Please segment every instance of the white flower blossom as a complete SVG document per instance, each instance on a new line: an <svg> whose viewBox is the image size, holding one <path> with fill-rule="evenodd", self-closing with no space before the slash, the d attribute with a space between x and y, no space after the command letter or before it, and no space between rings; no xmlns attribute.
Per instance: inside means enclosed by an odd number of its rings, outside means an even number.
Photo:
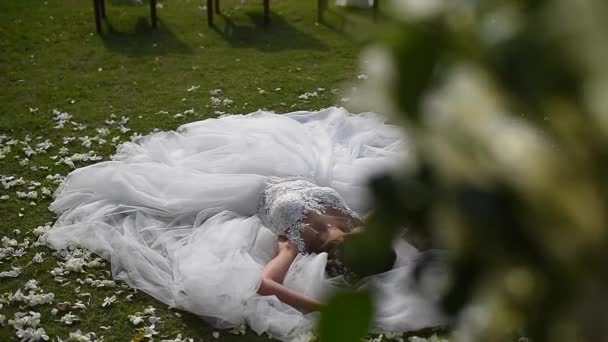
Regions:
<svg viewBox="0 0 608 342"><path fill-rule="evenodd" d="M49 336L47 335L45 330L41 327L34 330L34 328L29 327L25 329L15 329L17 330L16 334L18 338L19 337L21 341L39 341L43 340L45 341L49 340Z"/></svg>
<svg viewBox="0 0 608 342"><path fill-rule="evenodd" d="M114 294L113 296L104 298L104 302L102 303L102 307L106 307L109 306L116 301L116 297Z"/></svg>
<svg viewBox="0 0 608 342"><path fill-rule="evenodd" d="M67 325L72 325L74 322L79 320L77 316L72 314L69 312L60 318L60 322Z"/></svg>
<svg viewBox="0 0 608 342"><path fill-rule="evenodd" d="M44 252L39 252L41 253L36 253L32 260L32 261L36 263L40 263L44 262L43 256L44 254Z"/></svg>
<svg viewBox="0 0 608 342"><path fill-rule="evenodd" d="M154 315L156 311L156 307L155 309L154 307L150 305L145 309L144 310L144 314L149 315Z"/></svg>
<svg viewBox="0 0 608 342"><path fill-rule="evenodd" d="M25 297L28 299L28 306L34 306L51 303L53 302L55 296L54 293L45 293L41 294L31 294Z"/></svg>
<svg viewBox="0 0 608 342"><path fill-rule="evenodd" d="M53 109L53 111L52 111L55 116L56 123L57 123L54 127L54 128L59 129L64 128L65 123L69 121L72 117L71 115L66 112L61 112L57 109Z"/></svg>
<svg viewBox="0 0 608 342"><path fill-rule="evenodd" d="M9 325L12 325L16 329L23 329L26 327L37 328L40 323L41 314L37 312L30 311L29 313L19 312L14 313L14 318L8 321Z"/></svg>
<svg viewBox="0 0 608 342"><path fill-rule="evenodd" d="M83 258L77 257L72 257L65 261L63 265L66 271L71 272L77 272L84 273L84 269L82 268L86 265L87 261Z"/></svg>
<svg viewBox="0 0 608 342"><path fill-rule="evenodd" d="M149 323L154 324L155 324L161 321L161 317L151 316L149 317L148 318Z"/></svg>
<svg viewBox="0 0 608 342"><path fill-rule="evenodd" d="M144 320L144 318L140 316L134 315L129 315L128 317L130 322L134 325L136 326L143 322Z"/></svg>
<svg viewBox="0 0 608 342"><path fill-rule="evenodd" d="M82 146L88 149L89 148L91 147L92 143L92 141L90 137L88 136L83 136L85 137L81 137L77 138L80 140Z"/></svg>
<svg viewBox="0 0 608 342"><path fill-rule="evenodd" d="M151 338L159 333L155 330L155 326L153 323L152 325L144 327L142 330L144 334L145 337L150 338Z"/></svg>

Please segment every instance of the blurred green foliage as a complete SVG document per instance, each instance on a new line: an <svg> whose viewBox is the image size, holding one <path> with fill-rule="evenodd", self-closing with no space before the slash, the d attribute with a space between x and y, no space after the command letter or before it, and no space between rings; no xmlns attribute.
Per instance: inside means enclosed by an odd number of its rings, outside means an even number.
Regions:
<svg viewBox="0 0 608 342"><path fill-rule="evenodd" d="M319 336L322 341L359 341L367 334L371 324L372 306L368 293L362 292L345 291L337 294L328 302L326 307L323 312L322 318L319 323Z"/></svg>
<svg viewBox="0 0 608 342"><path fill-rule="evenodd" d="M508 341L523 333L534 341L602 341L608 339L608 315L604 314L608 303L608 172L608 3L604 0L475 1L471 0L394 0L382 26L382 38L362 56L368 77L367 97L359 99L359 108L387 112L403 124L412 138L412 160L400 174L385 175L372 182L378 205L368 234L376 235L376 247L364 247L368 256L390 245L386 238L398 236L399 227L407 227L408 238L450 250L450 284L443 296L442 306L454 319L453 338L458 341Z"/></svg>

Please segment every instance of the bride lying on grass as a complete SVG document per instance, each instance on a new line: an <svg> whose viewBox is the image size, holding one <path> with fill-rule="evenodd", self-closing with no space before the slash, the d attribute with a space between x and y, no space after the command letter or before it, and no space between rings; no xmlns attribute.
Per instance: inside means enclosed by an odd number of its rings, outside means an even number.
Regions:
<svg viewBox="0 0 608 342"><path fill-rule="evenodd" d="M340 245L362 230L362 216L370 207L365 181L373 174L400 164L407 156L407 143L401 129L385 123L384 117L371 113L353 115L340 108L330 108L316 112L297 112L281 115L261 111L245 115L226 116L183 125L175 131L155 133L121 145L111 160L74 170L57 191L51 209L60 216L47 236L53 248L62 249L73 243L95 252L111 262L113 277L147 293L170 306L193 312L218 327L225 328L246 323L259 334L265 333L282 340L290 340L313 329L324 300L334 289L356 279L355 287L374 287L375 309L374 331L409 331L446 323L429 298L413 285L411 271L420 253L405 241L396 241L393 252L372 273L355 275L339 262Z"/></svg>

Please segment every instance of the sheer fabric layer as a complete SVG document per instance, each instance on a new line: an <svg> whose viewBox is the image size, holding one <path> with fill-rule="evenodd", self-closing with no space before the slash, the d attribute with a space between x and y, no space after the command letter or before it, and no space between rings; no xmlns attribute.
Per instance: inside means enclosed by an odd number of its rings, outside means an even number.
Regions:
<svg viewBox="0 0 608 342"><path fill-rule="evenodd" d="M186 124L174 131L151 134L138 141L121 144L113 160L74 170L56 192L51 209L60 216L47 237L52 247L60 249L74 243L99 254L111 262L113 276L169 305L195 313L221 328L247 323L257 333L265 333L282 340L290 340L312 329L317 318L315 313L305 314L279 301L275 296L257 296L262 267L276 254L276 235L262 223L256 213L258 202L271 177L300 177L337 191L349 207L361 215L368 207L365 183L371 174L398 164L407 156L407 146L402 131L387 124L381 116L370 113L353 115L340 108L330 108L316 112L297 112L281 115L261 111L245 115L228 116ZM410 330L442 323L442 318L435 312L427 313L428 302L413 292L404 291L400 285L411 272L411 263L417 252L404 242L398 251L401 266L390 272L393 276L375 277L383 287L377 303L380 308L376 328L386 331ZM285 284L314 298L323 299L340 279L327 279L324 273L327 254L298 255L286 276Z"/></svg>

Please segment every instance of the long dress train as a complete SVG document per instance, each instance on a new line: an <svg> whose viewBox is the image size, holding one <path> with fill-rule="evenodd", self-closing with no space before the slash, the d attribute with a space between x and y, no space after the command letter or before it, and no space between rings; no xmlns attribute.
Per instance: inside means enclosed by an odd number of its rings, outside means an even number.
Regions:
<svg viewBox="0 0 608 342"><path fill-rule="evenodd" d="M275 296L261 296L257 294L262 268L276 253L276 237L255 215L260 195L270 177L303 177L319 185L334 188L355 212L362 214L369 207L366 181L371 174L400 164L407 155L407 141L401 129L386 123L383 117L374 113L352 114L341 108L330 108L316 112L297 112L281 115L260 111L246 115L235 115L189 123L173 131L156 133L121 145L112 160L73 170L56 192L51 209L60 216L46 237L51 246L60 250L73 243L95 252L111 262L113 276L171 306L192 312L221 328L247 323L257 333L265 333L282 340L290 340L313 328L318 314L301 312L281 302ZM410 273L418 252L403 240L396 243L398 262L392 271L368 279L367 285L377 286L375 331L404 331L442 324L444 319L427 298L410 285ZM335 279L328 279L324 272L327 254L298 255L286 277L284 284L320 300L332 290Z"/></svg>

